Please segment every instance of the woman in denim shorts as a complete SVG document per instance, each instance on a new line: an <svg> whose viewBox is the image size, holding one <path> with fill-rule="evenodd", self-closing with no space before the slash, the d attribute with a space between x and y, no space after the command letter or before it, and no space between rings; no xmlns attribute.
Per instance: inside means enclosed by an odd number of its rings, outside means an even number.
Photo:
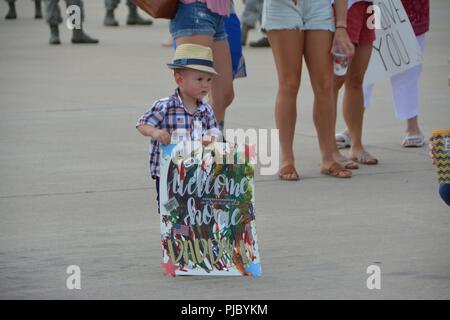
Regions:
<svg viewBox="0 0 450 320"><path fill-rule="evenodd" d="M265 0L263 10L262 29L266 31L271 45L278 76L278 90L275 109L276 126L279 130L282 160L279 175L281 180L298 180L299 176L296 170L293 148L293 141L297 116L296 103L300 84L303 55L307 65L315 98L313 116L317 132L321 154L321 173L340 178L350 178L352 173L334 160L333 155L334 146L333 113L334 98L333 93L333 73L332 58L330 53L333 45L343 48L348 57L354 54L354 48L345 29L346 25L347 0L336 0L336 25L331 0Z"/></svg>
<svg viewBox="0 0 450 320"><path fill-rule="evenodd" d="M224 24L224 19L230 14L230 0L180 0L178 6L176 16L171 20L170 27L170 32L177 45L185 43L197 44L207 46L213 49L214 69L221 75L213 79L210 97L210 104L212 105L217 120L222 130L226 108L232 103L234 96L231 55Z"/></svg>

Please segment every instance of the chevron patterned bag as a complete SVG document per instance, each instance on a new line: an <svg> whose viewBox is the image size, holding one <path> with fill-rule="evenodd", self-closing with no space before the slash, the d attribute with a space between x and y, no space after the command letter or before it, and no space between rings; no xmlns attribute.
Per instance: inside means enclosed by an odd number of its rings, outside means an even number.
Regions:
<svg viewBox="0 0 450 320"><path fill-rule="evenodd" d="M448 130L432 130L433 148L433 152L435 156L438 173L438 182L444 184L450 184L450 129Z"/></svg>

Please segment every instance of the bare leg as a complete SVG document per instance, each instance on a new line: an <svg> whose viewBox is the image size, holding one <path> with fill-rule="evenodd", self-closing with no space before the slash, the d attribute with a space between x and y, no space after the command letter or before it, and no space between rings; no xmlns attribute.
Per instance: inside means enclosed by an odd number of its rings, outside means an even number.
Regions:
<svg viewBox="0 0 450 320"><path fill-rule="evenodd" d="M318 137L321 154L321 169L327 169L331 167L336 163L333 157L333 152L335 147L334 130L333 126L334 106L335 102L333 84L334 79L332 63L332 59L330 54L333 36L333 32L310 30L305 33L305 59L309 72L315 98L313 116ZM348 177L352 175L351 171L344 170L339 173L339 177Z"/></svg>
<svg viewBox="0 0 450 320"><path fill-rule="evenodd" d="M412 136L415 135L422 135L418 120L418 116L416 116L412 118L407 120L407 134Z"/></svg>
<svg viewBox="0 0 450 320"><path fill-rule="evenodd" d="M407 127L406 130L406 136L403 142L402 143L403 147L419 147L423 146L425 142L423 136L423 134L420 128L418 120L418 115L406 120Z"/></svg>
<svg viewBox="0 0 450 320"><path fill-rule="evenodd" d="M276 127L279 129L279 135L281 151L281 168L288 166L295 166L295 159L293 149L293 144L297 115L297 95L299 90L302 67L302 58L304 46L304 33L299 30L274 30L268 32L268 36L271 46L277 71L278 79L278 90L276 99L275 112ZM281 175L281 178L287 180L297 180L298 176L295 170ZM289 50L286 50L286 44L289 44Z"/></svg>
<svg viewBox="0 0 450 320"><path fill-rule="evenodd" d="M333 114L332 119L333 117L333 128L335 132L336 130L337 108L339 93L339 92L345 82L346 76L336 76L335 74L334 78L334 82L333 91L334 97ZM335 143L333 150L334 148L333 154L335 159L339 158L341 154L340 153Z"/></svg>
<svg viewBox="0 0 450 320"><path fill-rule="evenodd" d="M333 128L334 132L336 132L337 106L338 102L339 92L346 80L346 75L342 76L338 76L334 75L334 88L333 92L334 94L333 117ZM334 160L344 166L346 169L355 170L359 168L358 164L353 161L349 159L340 152L337 146L336 141L333 145L333 156Z"/></svg>
<svg viewBox="0 0 450 320"><path fill-rule="evenodd" d="M344 105L343 109L345 122L346 122L351 140L351 148L349 152L351 158L360 158L365 152L362 142L362 134L364 111L365 111L364 104L363 84L364 76L368 66L372 50L372 44L364 44L356 47L355 54L349 68L345 84ZM367 164L376 164L378 161L371 156Z"/></svg>
<svg viewBox="0 0 450 320"><path fill-rule="evenodd" d="M223 127L224 120L227 107L230 106L234 98L234 94L232 70L232 66L231 55L228 42L226 39L221 41L214 41L213 46L214 66L215 70L221 75L219 77L215 77L212 82L211 95L211 104L215 113L216 118L219 124Z"/></svg>

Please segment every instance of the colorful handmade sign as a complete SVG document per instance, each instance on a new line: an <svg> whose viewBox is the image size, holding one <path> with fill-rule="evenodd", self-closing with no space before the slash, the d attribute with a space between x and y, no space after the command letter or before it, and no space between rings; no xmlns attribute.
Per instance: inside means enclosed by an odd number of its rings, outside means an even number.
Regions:
<svg viewBox="0 0 450 320"><path fill-rule="evenodd" d="M243 275L256 277L262 275L255 224L254 191L254 154L250 154L251 148L246 146L241 148L224 143L213 143L206 147L202 146L201 142L185 141L162 147L160 174L160 216L164 270L167 275L186 275L237 276Z"/></svg>

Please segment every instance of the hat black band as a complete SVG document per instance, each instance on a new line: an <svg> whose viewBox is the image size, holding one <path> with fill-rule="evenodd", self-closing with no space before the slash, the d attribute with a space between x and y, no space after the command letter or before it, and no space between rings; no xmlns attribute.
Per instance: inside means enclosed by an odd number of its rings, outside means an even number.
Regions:
<svg viewBox="0 0 450 320"><path fill-rule="evenodd" d="M177 59L173 61L174 66L175 65L185 66L188 65L200 65L209 67L213 67L213 62L209 60L201 59Z"/></svg>

